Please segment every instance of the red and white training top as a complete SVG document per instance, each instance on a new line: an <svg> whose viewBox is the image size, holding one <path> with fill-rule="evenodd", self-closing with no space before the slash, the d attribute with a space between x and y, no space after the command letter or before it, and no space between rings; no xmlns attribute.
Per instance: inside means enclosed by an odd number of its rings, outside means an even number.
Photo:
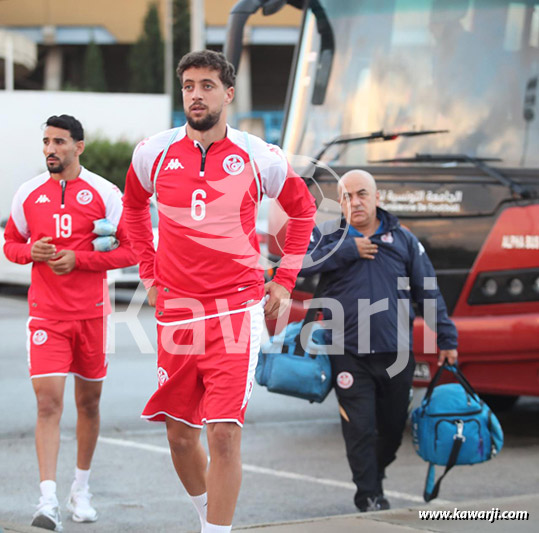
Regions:
<svg viewBox="0 0 539 533"><path fill-rule="evenodd" d="M33 262L31 284L28 295L30 316L55 320L68 320L96 318L111 313L106 276L107 269L120 268L135 264L136 260L128 241L126 232L120 220L122 213L121 193L117 187L103 178L81 167L79 178L67 181L57 181L46 172L24 183L15 194L12 204L11 215L5 229L4 253L10 261L21 264L32 263L31 248L35 241L50 236L57 250L67 249L75 251L76 266L69 274L58 275L53 272L46 262ZM106 218L118 227L116 235L121 245L111 252L98 252L93 250L92 240L98 236L91 232L94 228L93 221Z"/></svg>
<svg viewBox="0 0 539 533"><path fill-rule="evenodd" d="M283 260L274 281L291 291L293 287L305 253L314 223L315 203L304 182L291 168L280 148L249 134L249 144L245 134L228 126L226 138L213 143L206 150L196 141L188 137L184 126L178 129L162 132L140 143L135 150L127 177L124 198L124 214L131 242L140 262L141 277L147 286L156 285L158 292L156 311L158 321L166 323L221 314L247 307L262 299L264 291L263 269L258 265L260 251L255 229L257 206L262 194L276 199L289 217ZM149 198L156 192L159 214L159 240L157 252L153 248L153 238L148 208ZM156 180L155 173L163 153L175 133L175 137L167 152ZM250 147L257 171L260 193L253 173L247 143Z"/></svg>

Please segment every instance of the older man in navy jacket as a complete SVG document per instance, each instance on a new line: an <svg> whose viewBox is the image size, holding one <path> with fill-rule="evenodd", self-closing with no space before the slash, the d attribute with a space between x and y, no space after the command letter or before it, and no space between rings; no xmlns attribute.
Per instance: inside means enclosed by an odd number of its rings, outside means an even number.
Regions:
<svg viewBox="0 0 539 533"><path fill-rule="evenodd" d="M341 333L333 332L333 342L342 352L331 356L334 382L339 404L347 455L357 489L354 501L360 511L389 509L389 503L384 496L382 484L386 467L395 459L404 431L415 364L412 351L413 301L422 315L427 301L436 303L437 340L440 365L446 358L450 364L457 360L457 331L447 312L445 303L436 285L434 269L421 243L411 232L401 226L397 217L378 207L379 195L374 178L366 171L354 170L343 175L338 185L342 216L340 220L326 222L322 228L315 227L301 277L321 273L325 286L323 297L338 300L344 311L344 327ZM324 309L324 319L334 318L329 310Z"/></svg>

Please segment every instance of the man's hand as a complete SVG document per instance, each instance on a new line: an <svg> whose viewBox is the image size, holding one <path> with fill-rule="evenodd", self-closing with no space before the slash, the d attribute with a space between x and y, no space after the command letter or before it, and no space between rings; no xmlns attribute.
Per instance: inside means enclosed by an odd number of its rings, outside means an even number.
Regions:
<svg viewBox="0 0 539 533"><path fill-rule="evenodd" d="M54 273L58 275L64 275L69 273L75 268L76 260L75 255L75 251L65 249L61 250L50 259L47 263Z"/></svg>
<svg viewBox="0 0 539 533"><path fill-rule="evenodd" d="M282 286L277 283L271 281L265 284L265 294L269 297L265 305L264 310L266 318L271 320L275 319L285 311L290 302L290 292Z"/></svg>
<svg viewBox="0 0 539 533"><path fill-rule="evenodd" d="M458 353L456 349L451 349L449 350L440 350L438 362L438 366L442 366L444 362L446 358L448 363L450 365L457 363Z"/></svg>
<svg viewBox="0 0 539 533"><path fill-rule="evenodd" d="M375 257L375 255L378 251L378 245L371 242L369 238L365 237L358 237L354 238L360 257L364 259L368 259L373 260Z"/></svg>
<svg viewBox="0 0 539 533"><path fill-rule="evenodd" d="M148 305L152 307L156 307L157 293L158 295L157 287L155 286L151 286L147 291L147 295Z"/></svg>
<svg viewBox="0 0 539 533"><path fill-rule="evenodd" d="M44 237L34 242L31 248L31 257L34 262L44 262L49 260L53 258L56 253L56 246L53 244L49 244L53 237L48 237Z"/></svg>

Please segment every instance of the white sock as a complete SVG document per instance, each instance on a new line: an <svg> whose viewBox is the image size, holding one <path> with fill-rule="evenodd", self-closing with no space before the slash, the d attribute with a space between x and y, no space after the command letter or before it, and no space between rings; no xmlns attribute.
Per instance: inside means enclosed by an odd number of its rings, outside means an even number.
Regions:
<svg viewBox="0 0 539 533"><path fill-rule="evenodd" d="M231 531L232 525L217 525L206 522L203 529L203 533L230 533Z"/></svg>
<svg viewBox="0 0 539 533"><path fill-rule="evenodd" d="M83 489L88 487L90 474L91 470L90 469L86 470L82 470L77 467L75 469L75 478L74 485L78 488Z"/></svg>
<svg viewBox="0 0 539 533"><path fill-rule="evenodd" d="M45 480L40 483L40 490L43 500L50 501L57 501L56 490L56 482L52 480Z"/></svg>
<svg viewBox="0 0 539 533"><path fill-rule="evenodd" d="M189 496L192 502L197 511L201 524L202 530L206 521L207 509L207 492L202 494L197 496Z"/></svg>

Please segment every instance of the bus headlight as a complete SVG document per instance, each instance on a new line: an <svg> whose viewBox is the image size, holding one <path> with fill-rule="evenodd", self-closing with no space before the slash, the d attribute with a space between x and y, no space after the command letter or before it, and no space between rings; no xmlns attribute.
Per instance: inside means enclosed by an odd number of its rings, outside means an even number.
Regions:
<svg viewBox="0 0 539 533"><path fill-rule="evenodd" d="M539 301L539 268L498 271L480 272L476 278L467 300L468 305L479 305L524 302L535 302Z"/></svg>
<svg viewBox="0 0 539 533"><path fill-rule="evenodd" d="M498 289L498 285L495 279L491 278L488 278L484 283L482 287L482 291L485 296L489 297L493 297L496 293Z"/></svg>
<svg viewBox="0 0 539 533"><path fill-rule="evenodd" d="M524 289L524 285L522 281L518 278L514 278L509 281L507 288L508 292L513 296L518 296L522 293Z"/></svg>

